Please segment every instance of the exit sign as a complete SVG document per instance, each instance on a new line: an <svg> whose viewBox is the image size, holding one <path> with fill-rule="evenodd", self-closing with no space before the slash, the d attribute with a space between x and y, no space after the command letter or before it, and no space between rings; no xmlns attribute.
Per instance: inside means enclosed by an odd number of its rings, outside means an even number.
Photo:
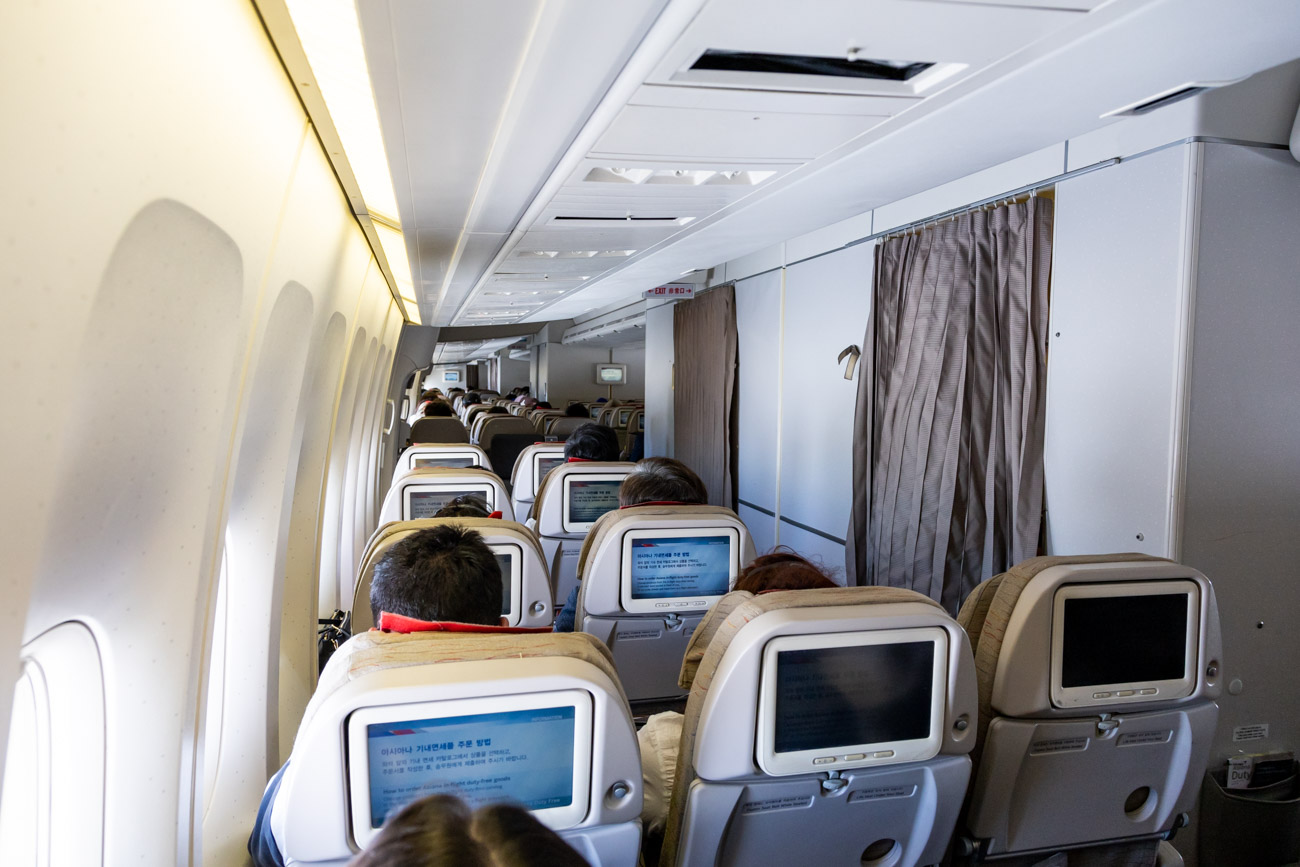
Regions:
<svg viewBox="0 0 1300 867"><path fill-rule="evenodd" d="M668 284L644 291L644 298L655 298L692 299L695 291L694 284Z"/></svg>

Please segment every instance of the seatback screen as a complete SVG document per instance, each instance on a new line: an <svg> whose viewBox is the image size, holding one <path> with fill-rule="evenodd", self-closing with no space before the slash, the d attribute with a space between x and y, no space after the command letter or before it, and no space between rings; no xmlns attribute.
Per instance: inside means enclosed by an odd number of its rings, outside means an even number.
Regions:
<svg viewBox="0 0 1300 867"><path fill-rule="evenodd" d="M629 575L631 599L662 599L680 597L719 596L727 592L732 574L732 541L730 537L701 535L660 538L640 538L632 540Z"/></svg>
<svg viewBox="0 0 1300 867"><path fill-rule="evenodd" d="M596 521L604 514L619 507L618 494L622 479L585 481L578 477L571 477L568 481L568 519L570 523L588 524Z"/></svg>
<svg viewBox="0 0 1300 867"><path fill-rule="evenodd" d="M631 410L619 410L617 426L621 427L627 427L631 413Z"/></svg>
<svg viewBox="0 0 1300 867"><path fill-rule="evenodd" d="M536 458L536 465L534 483L534 496L536 495L542 484L546 476L552 469L565 463L566 460L562 454L552 457L540 455Z"/></svg>
<svg viewBox="0 0 1300 867"><path fill-rule="evenodd" d="M569 806L574 801L573 776L575 733L575 706L566 706L380 723L367 725L371 827L379 828L388 816L415 800L433 794L454 794L473 806L502 801L516 802L533 811Z"/></svg>
<svg viewBox="0 0 1300 867"><path fill-rule="evenodd" d="M512 584L513 554L494 551L494 555L501 572L502 580L502 605L501 616L509 617L512 610L511 602L512 590Z"/></svg>
<svg viewBox="0 0 1300 867"><path fill-rule="evenodd" d="M1187 593L1064 599L1062 637L1061 686L1076 687L1142 683L1182 679L1187 671L1187 651L1191 601Z"/></svg>
<svg viewBox="0 0 1300 867"><path fill-rule="evenodd" d="M930 735L935 645L932 641L782 651L778 654L776 667L775 738L774 746L776 753L854 747L859 749L875 744L922 739Z"/></svg>
<svg viewBox="0 0 1300 867"><path fill-rule="evenodd" d="M488 494L481 490L466 490L407 490L408 504L406 520L414 520L435 517L437 512L453 499L463 496L478 500L491 512Z"/></svg>
<svg viewBox="0 0 1300 867"><path fill-rule="evenodd" d="M443 468L468 468L477 466L473 457L415 457L413 468L424 468L428 467Z"/></svg>

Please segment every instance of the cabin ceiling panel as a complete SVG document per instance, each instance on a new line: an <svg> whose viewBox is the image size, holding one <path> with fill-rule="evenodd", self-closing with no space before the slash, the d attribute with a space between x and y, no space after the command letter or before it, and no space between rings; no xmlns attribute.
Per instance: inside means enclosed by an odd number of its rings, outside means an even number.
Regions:
<svg viewBox="0 0 1300 867"><path fill-rule="evenodd" d="M802 93L728 88L643 85L628 102L632 105L743 111L762 111L795 114L891 116L920 101L920 97Z"/></svg>
<svg viewBox="0 0 1300 867"><path fill-rule="evenodd" d="M886 120L885 116L835 114L831 115L679 108L656 106L628 105L592 149L591 156L624 159L639 157L700 158L750 160L810 160Z"/></svg>
<svg viewBox="0 0 1300 867"><path fill-rule="evenodd" d="M544 310L543 316L568 316L607 298L610 285L630 297L682 273L732 259L1061 142L1113 122L1100 119L1108 111L1190 80L1235 80L1292 59L1300 42L1300 7L1280 0L1260 4L1250 25L1213 0L1158 3L1136 1L1111 3L1089 15L1075 15L1080 24L1065 38L1046 39L921 102L903 116L753 192L740 203L694 223L667 242L644 247L617 269Z"/></svg>
<svg viewBox="0 0 1300 867"><path fill-rule="evenodd" d="M668 0L621 0L615 3L547 3L542 0L478 0L456 3L409 0L367 0L357 5L401 220L410 245L422 228L496 237L510 233ZM454 262L445 242L417 253L422 276L421 313L425 323L446 325L495 253L483 259L463 254ZM467 253L476 244L471 240L462 245Z"/></svg>
<svg viewBox="0 0 1300 867"><path fill-rule="evenodd" d="M689 68L706 49L845 58L853 48L863 57L879 60L967 65L956 77L1009 54L1078 18L1079 12L1048 8L939 3L914 0L820 0L793 4L785 0L711 0L647 79L650 84L690 84L699 74ZM801 85L826 91L908 94L913 83L800 75ZM772 76L758 75L742 86L752 89L780 89L771 84Z"/></svg>

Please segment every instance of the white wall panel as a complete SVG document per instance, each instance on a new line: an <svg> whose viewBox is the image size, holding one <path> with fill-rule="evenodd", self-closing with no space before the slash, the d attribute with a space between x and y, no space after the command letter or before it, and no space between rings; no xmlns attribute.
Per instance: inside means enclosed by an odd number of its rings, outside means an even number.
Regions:
<svg viewBox="0 0 1300 867"><path fill-rule="evenodd" d="M821 535L809 532L786 521L781 521L779 529L779 541L781 546L791 548L799 554L820 565L829 572L836 583L844 585L844 574L845 546L839 542L830 540Z"/></svg>
<svg viewBox="0 0 1300 867"><path fill-rule="evenodd" d="M674 456L674 406L673 383L674 346L673 302L647 308L646 321L645 354L646 376L644 423L646 432L645 456Z"/></svg>
<svg viewBox="0 0 1300 867"><path fill-rule="evenodd" d="M1237 696L1226 691L1219 701L1221 712L1213 757L1220 759L1239 750L1231 739L1234 725L1269 724L1270 741L1252 743L1250 752L1294 748L1300 737L1300 696L1294 687L1294 661L1300 659L1300 634L1292 620L1300 607L1300 534L1300 343L1294 334L1300 315L1297 275L1300 271L1300 166L1284 151L1206 144L1196 295L1196 314L1188 427L1185 522L1181 559L1204 572L1215 584L1223 627L1225 683L1239 678L1245 687Z"/></svg>
<svg viewBox="0 0 1300 867"><path fill-rule="evenodd" d="M756 552L762 554L769 552L776 546L776 521L775 517L746 505L742 502L738 505L737 514L745 524L753 539Z"/></svg>
<svg viewBox="0 0 1300 867"><path fill-rule="evenodd" d="M1188 239L1189 162L1196 146L1179 146L1061 183L1057 189L1045 442L1045 477L1049 554L1137 551L1164 556L1173 555L1170 516L1173 493L1180 377L1184 362L1183 329L1190 297L1185 262Z"/></svg>
<svg viewBox="0 0 1300 867"><path fill-rule="evenodd" d="M844 366L835 359L846 345L862 345L869 313L874 244L863 244L796 265L786 270L784 318L782 425L780 467L780 514L843 540L847 529L851 499L851 453L857 382L843 379ZM786 542L785 525L781 527L781 542Z"/></svg>
<svg viewBox="0 0 1300 867"><path fill-rule="evenodd" d="M735 289L738 342L738 468L737 491L739 499L771 511L777 508L776 474L780 396L781 287L782 272L774 271L736 283Z"/></svg>

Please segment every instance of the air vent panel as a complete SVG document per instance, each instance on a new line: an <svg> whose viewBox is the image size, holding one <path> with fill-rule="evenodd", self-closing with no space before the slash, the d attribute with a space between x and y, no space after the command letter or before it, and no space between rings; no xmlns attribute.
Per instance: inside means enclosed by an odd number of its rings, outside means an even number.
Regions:
<svg viewBox="0 0 1300 867"><path fill-rule="evenodd" d="M691 69L751 73L764 73L784 75L808 75L890 81L908 81L934 66L935 62L899 61L859 58L778 54L708 49L692 64Z"/></svg>

